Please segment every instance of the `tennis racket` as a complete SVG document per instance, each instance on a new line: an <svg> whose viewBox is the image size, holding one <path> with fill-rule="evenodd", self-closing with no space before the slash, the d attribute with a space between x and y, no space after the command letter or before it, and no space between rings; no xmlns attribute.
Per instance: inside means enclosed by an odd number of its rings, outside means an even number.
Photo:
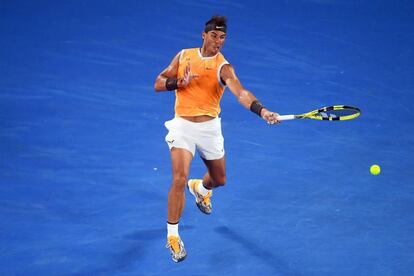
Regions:
<svg viewBox="0 0 414 276"><path fill-rule="evenodd" d="M335 105L333 106L325 107L302 114L294 115L282 115L278 116L278 120L282 121L286 120L301 119L305 118L309 119L324 120L334 121L338 121L348 120L356 118L361 114L361 110L359 108L350 106L342 105Z"/></svg>

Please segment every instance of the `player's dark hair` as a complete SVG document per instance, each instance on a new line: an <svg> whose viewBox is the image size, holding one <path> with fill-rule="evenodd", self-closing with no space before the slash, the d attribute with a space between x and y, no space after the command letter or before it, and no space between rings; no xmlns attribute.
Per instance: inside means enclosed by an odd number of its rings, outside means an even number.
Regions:
<svg viewBox="0 0 414 276"><path fill-rule="evenodd" d="M205 27L204 32L206 33L210 31L215 30L221 31L225 33L227 32L227 19L225 16L215 15L210 20L205 23Z"/></svg>

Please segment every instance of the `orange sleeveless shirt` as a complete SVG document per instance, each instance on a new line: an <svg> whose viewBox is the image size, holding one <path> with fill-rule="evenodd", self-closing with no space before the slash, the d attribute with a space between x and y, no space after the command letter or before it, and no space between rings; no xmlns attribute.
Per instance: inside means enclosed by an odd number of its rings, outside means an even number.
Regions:
<svg viewBox="0 0 414 276"><path fill-rule="evenodd" d="M183 49L180 54L178 72L177 77L180 78L184 76L184 71L187 64L190 63L191 67L191 73L199 76L193 79L192 79L187 87L176 89L175 116L193 116L208 115L216 118L220 112L220 101L226 85L222 83L220 79L220 71L223 65L228 64L224 56L220 53L212 57L204 57L202 56L199 48L193 48L191 49Z"/></svg>

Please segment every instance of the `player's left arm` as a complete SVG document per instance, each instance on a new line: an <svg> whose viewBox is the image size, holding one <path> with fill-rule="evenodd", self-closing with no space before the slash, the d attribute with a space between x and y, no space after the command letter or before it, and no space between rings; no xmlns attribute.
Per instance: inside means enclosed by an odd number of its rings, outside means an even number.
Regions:
<svg viewBox="0 0 414 276"><path fill-rule="evenodd" d="M236 96L238 100L244 107L253 111L255 110L254 106L260 106L260 103L253 93L244 88L238 78L233 67L229 64L225 64L222 68L220 72L220 76L232 93ZM271 111L264 107L260 110L260 117L262 118L270 124L279 123L277 119L279 114ZM253 108L251 107L253 103Z"/></svg>

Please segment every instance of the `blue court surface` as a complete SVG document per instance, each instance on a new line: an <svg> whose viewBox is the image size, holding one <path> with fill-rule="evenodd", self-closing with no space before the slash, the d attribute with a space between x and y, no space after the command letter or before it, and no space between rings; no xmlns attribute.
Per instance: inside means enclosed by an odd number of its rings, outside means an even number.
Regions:
<svg viewBox="0 0 414 276"><path fill-rule="evenodd" d="M293 0L289 1L183 1L94 1L15 1L1 0L0 8L0 275L414 275L414 129L412 104L414 99L414 5L412 1ZM360 107L363 113L358 119L341 122L298 120L271 126L241 106L228 89L223 97L221 114L227 161L227 185L214 191L212 216L204 216L196 207L190 194L180 224L180 233L189 255L183 263L173 263L166 247L167 196L171 180L170 155L164 139L167 132L163 123L173 117L174 93L154 93L153 86L155 78L181 49L201 46L204 23L215 13L228 16L228 34L223 53L235 69L243 85L255 94L266 107L281 114L302 113L322 106L345 104ZM190 178L200 178L206 170L197 155L192 165ZM379 176L369 174L371 164L379 164L383 170Z"/></svg>

